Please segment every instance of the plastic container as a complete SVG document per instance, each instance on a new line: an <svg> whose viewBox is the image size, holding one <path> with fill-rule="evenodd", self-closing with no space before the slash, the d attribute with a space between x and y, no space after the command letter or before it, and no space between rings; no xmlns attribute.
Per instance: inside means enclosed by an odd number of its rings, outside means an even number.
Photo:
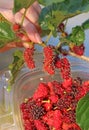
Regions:
<svg viewBox="0 0 89 130"><path fill-rule="evenodd" d="M16 127L15 123L14 122L13 114L12 109L12 92L8 93L6 89L8 82L8 80L10 76L10 72L8 70L4 70L0 72L0 130L18 130Z"/></svg>
<svg viewBox="0 0 89 130"><path fill-rule="evenodd" d="M60 81L61 79L59 72L58 72L53 76L52 77L38 68L34 70L35 71L25 73L24 75L19 78L16 82L14 86L13 101L13 111L14 115L15 123L18 129L19 130L24 130L23 124L22 122L20 108L20 104L27 98L32 96L37 87L40 81L41 82L46 82L54 80L56 80ZM72 76L75 77L80 77L81 79L85 80L89 79L89 64L85 63L87 62L78 63L72 62L71 65L72 63L71 69L72 67Z"/></svg>
<svg viewBox="0 0 89 130"><path fill-rule="evenodd" d="M10 75L11 75L9 70L5 69L4 68L1 72L0 70L0 130L22 130L22 127L20 127L21 122L20 121L19 104L20 102L18 100L19 93L17 94L15 94L19 91L20 93L20 90L17 90L17 82L18 84L21 78L22 81L23 74L29 72L29 69L24 66L24 67L21 71L17 77L17 79L19 78L18 82L16 81L15 85L11 87L13 88L14 87L16 88L11 90L13 91L10 92L7 92L8 81L10 77ZM35 55L36 56L34 56L36 64L36 66L40 66L39 63L41 63L42 58L42 54L39 53L39 55L38 54L37 51ZM18 104L18 110L16 107L17 107L17 106L14 104ZM13 97L16 95L18 97ZM22 101L23 101L22 97L21 100ZM39 60L38 57L38 56L39 56ZM21 97L21 94L20 95Z"/></svg>
<svg viewBox="0 0 89 130"><path fill-rule="evenodd" d="M37 68L32 71L28 71L27 67L26 69L25 67L24 72L21 73L21 75L19 75L13 87L12 91L8 93L6 90L7 82L10 76L10 72L6 70L5 71L0 73L0 130L24 130L23 124L21 116L20 108L20 104L27 98L32 96L37 87L40 81L41 82L46 82L54 80L58 80L58 81L62 80L60 76L60 73L58 72L53 76L43 72L38 63L39 68ZM85 80L89 79L89 64L86 62L82 62L78 60L78 61L71 62L71 66L72 76L75 77L79 77L84 80Z"/></svg>
<svg viewBox="0 0 89 130"><path fill-rule="evenodd" d="M11 74L9 70L5 69L1 71L0 72L0 130L19 130L19 129L16 124L15 121L15 114L13 113L14 107L14 103L12 102L14 102L13 98L14 92L12 88L12 91L8 92L7 90L8 82L9 79ZM29 70L25 68L25 69L22 70L21 73L20 72L17 78L19 77L28 71Z"/></svg>

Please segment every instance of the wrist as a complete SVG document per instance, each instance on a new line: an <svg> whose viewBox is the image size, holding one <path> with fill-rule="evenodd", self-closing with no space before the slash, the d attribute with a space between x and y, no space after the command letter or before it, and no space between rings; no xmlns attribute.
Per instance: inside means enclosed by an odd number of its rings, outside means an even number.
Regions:
<svg viewBox="0 0 89 130"><path fill-rule="evenodd" d="M12 9L13 7L13 2L15 1L11 0L0 0L0 8L5 9Z"/></svg>

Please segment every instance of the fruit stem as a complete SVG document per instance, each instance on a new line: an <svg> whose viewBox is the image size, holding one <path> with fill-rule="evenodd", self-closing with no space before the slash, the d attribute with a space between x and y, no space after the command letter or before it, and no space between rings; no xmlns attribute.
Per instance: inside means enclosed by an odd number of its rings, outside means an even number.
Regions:
<svg viewBox="0 0 89 130"><path fill-rule="evenodd" d="M42 103L50 103L50 100L43 100Z"/></svg>
<svg viewBox="0 0 89 130"><path fill-rule="evenodd" d="M85 55L80 56L70 51L68 51L68 54L72 56L86 61L89 62L89 57L83 56Z"/></svg>
<svg viewBox="0 0 89 130"><path fill-rule="evenodd" d="M46 41L44 42L47 44L52 35L52 30L47 37Z"/></svg>
<svg viewBox="0 0 89 130"><path fill-rule="evenodd" d="M64 31L66 28L66 26L68 22L68 19L66 19L64 27Z"/></svg>
<svg viewBox="0 0 89 130"><path fill-rule="evenodd" d="M24 20L24 19L26 15L27 10L26 8L23 14L22 19L20 24L22 27Z"/></svg>
<svg viewBox="0 0 89 130"><path fill-rule="evenodd" d="M60 42L60 40L56 47L57 50L60 48L63 43L64 42Z"/></svg>
<svg viewBox="0 0 89 130"><path fill-rule="evenodd" d="M58 50L62 45L63 44L65 43L70 46L70 41L65 38L64 38L60 39L60 40L56 47Z"/></svg>

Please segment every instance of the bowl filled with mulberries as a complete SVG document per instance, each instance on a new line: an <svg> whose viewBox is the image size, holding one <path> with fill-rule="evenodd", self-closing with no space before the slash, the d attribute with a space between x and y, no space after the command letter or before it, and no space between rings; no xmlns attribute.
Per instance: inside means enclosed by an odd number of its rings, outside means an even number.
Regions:
<svg viewBox="0 0 89 130"><path fill-rule="evenodd" d="M13 97L14 101L14 108L13 108L15 116L16 123L18 127L18 129L25 130L83 130L86 126L88 129L88 125L82 125L84 120L86 122L83 124L86 124L88 120L88 107L89 93L88 95L89 89L89 79L88 81L89 73L89 68L88 64L85 62L80 63L82 62L81 61L76 63L72 61L69 62L68 58L64 56L59 59L55 61L55 74L51 75L43 70L43 68L36 68L32 70L34 71L28 72L27 72L20 77L15 84L14 89L14 93ZM49 72L53 72L52 68L48 68Z"/></svg>

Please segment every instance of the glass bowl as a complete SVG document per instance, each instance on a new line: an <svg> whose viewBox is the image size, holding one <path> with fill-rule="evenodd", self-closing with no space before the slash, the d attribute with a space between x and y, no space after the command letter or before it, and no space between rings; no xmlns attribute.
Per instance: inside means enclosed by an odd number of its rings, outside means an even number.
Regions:
<svg viewBox="0 0 89 130"><path fill-rule="evenodd" d="M59 81L62 80L60 76L60 72L56 72L54 76L50 76L50 75L46 73L39 67L40 68L37 68L30 72L27 72L17 79L13 87L13 99L12 104L14 119L16 125L18 129L19 130L24 130L23 123L21 116L20 108L20 104L24 102L24 100L32 96L37 87L40 82L46 82L55 80ZM71 64L71 68L72 76L73 78L78 77L79 77L83 80L88 80L89 78L89 64L86 62L81 61L79 62L72 61Z"/></svg>

